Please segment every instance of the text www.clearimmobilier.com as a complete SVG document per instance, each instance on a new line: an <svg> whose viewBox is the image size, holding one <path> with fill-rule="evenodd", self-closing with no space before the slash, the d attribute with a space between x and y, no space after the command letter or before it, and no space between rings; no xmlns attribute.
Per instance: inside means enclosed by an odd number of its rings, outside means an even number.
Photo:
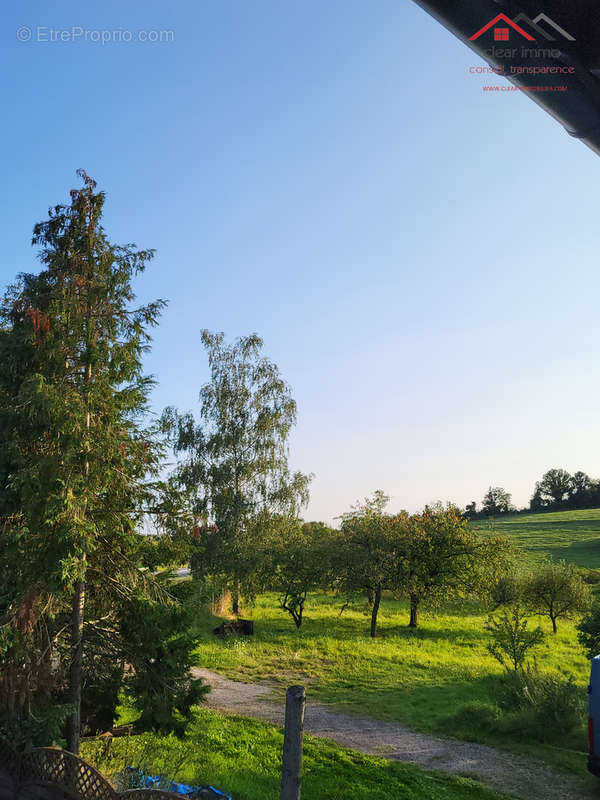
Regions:
<svg viewBox="0 0 600 800"><path fill-rule="evenodd" d="M525 86L525 87L510 85L486 85L482 87L484 92L516 92L514 91L523 92L565 92L569 88L565 85L547 86Z"/></svg>

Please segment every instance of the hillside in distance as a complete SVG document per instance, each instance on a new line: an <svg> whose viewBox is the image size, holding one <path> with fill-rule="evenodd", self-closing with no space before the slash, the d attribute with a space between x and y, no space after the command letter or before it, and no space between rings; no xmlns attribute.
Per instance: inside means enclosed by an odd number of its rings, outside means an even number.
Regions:
<svg viewBox="0 0 600 800"><path fill-rule="evenodd" d="M600 508L595 509L573 510L558 512L543 512L532 514L514 514L498 517L492 520L473 520L473 526L483 531L492 530L499 534L511 537L536 559L549 555L555 560L563 560L581 567L592 569L600 569Z"/></svg>

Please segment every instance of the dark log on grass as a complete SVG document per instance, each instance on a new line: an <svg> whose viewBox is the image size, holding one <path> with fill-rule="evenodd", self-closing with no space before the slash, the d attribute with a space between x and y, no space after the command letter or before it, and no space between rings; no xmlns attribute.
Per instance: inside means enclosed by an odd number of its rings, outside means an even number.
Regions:
<svg viewBox="0 0 600 800"><path fill-rule="evenodd" d="M219 626L213 629L213 634L221 637L222 638L228 638L229 636L244 635L253 635L254 631L254 625L252 620L237 619L233 621L225 621Z"/></svg>

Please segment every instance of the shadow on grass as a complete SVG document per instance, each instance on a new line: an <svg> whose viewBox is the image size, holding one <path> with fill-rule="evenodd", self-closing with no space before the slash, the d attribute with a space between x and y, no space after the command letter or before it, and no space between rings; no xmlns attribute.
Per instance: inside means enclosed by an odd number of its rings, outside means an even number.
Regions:
<svg viewBox="0 0 600 800"><path fill-rule="evenodd" d="M557 560L563 559L567 561L580 562L580 566L585 566L589 568L593 568L600 565L600 534L598 538L588 539L574 542L567 546L563 547L558 546L554 547L536 548L534 549L545 549ZM595 559L593 564L588 561L591 558Z"/></svg>
<svg viewBox="0 0 600 800"><path fill-rule="evenodd" d="M263 617L255 621L254 634L251 639L232 639L222 640L214 636L210 630L205 628L199 631L199 641L232 647L237 642L252 642L282 646L309 644L311 640L331 636L337 642L357 642L361 644L370 643L375 645L382 640L391 645L396 641L403 644L410 641L431 642L447 642L450 646L474 647L487 641L489 637L482 625L470 627L442 627L433 619L426 619L415 629L384 616L379 622L375 639L369 637L369 620L365 617L364 621L350 620L345 621L338 619L328 621L306 618L301 628L297 630L292 623Z"/></svg>
<svg viewBox="0 0 600 800"><path fill-rule="evenodd" d="M512 529L516 532L559 532L581 531L589 533L600 532L600 514L598 518L578 519L565 519L555 520L541 519L535 522L525 521L520 521L516 519L504 520L498 519L495 524L496 529L508 530Z"/></svg>

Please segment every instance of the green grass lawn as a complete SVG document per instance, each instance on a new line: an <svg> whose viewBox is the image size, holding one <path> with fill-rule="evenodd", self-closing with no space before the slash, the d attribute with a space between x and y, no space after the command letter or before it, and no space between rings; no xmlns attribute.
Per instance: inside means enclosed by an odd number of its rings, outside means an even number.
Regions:
<svg viewBox="0 0 600 800"><path fill-rule="evenodd" d="M585 510L502 516L496 518L491 525L494 531L512 538L535 558L550 555L556 560L563 559L578 566L594 569L600 569L600 509ZM489 522L482 520L473 522L474 526L486 531L490 526Z"/></svg>
<svg viewBox="0 0 600 800"><path fill-rule="evenodd" d="M370 639L367 609L359 603L340 615L340 601L330 596L309 597L303 628L298 632L289 617L277 607L277 597L265 594L244 614L255 619L255 636L221 641L211 634L214 618L198 618L200 664L205 667L243 681L269 681L277 687L282 699L285 687L297 682L307 686L308 699L328 703L346 712L401 722L413 729L485 743L536 756L556 768L596 782L586 772L586 733L584 724L571 736L557 735L553 744L543 744L523 735L517 727L496 725L499 714L496 700L502 669L487 652L486 613L474 605L462 604L422 616L420 630L408 630L408 610L404 604L386 599L380 613L378 638ZM201 709L184 740L150 735L114 741L111 761L102 758L100 744L85 744L85 755L107 772L130 763L192 783L211 783L232 793L235 800L277 800L279 788L282 733L276 726ZM498 796L470 780L428 774L411 767L365 756L322 740L306 737L304 795L311 800L405 799L490 800ZM548 555L590 568L600 568L600 508L596 510L509 516L495 520L494 531L513 537L534 559ZM540 623L547 635L535 654L541 671L572 673L582 692L588 681L588 665L571 623L560 622L558 635L552 636L549 621L533 617L531 625ZM475 523L486 530L487 522Z"/></svg>
<svg viewBox="0 0 600 800"><path fill-rule="evenodd" d="M433 616L423 615L420 630L408 630L406 606L387 599L380 613L379 636L373 640L368 636L369 622L364 609L350 608L340 616L340 603L331 597L309 598L305 621L300 632L278 607L274 595L261 596L249 612L255 620L255 636L222 641L209 634L207 621L201 634L199 652L201 665L242 681L272 681L282 689L299 681L307 686L308 698L329 703L340 709L382 719L397 720L415 729L492 744L535 755L563 770L585 775L587 742L584 726L573 737L557 737L557 746L538 744L519 736L518 731L499 732L489 725L495 708L493 697L502 669L487 652L486 615L478 609L464 605ZM582 688L588 683L588 663L577 642L573 625L563 622L556 637L551 634L548 622L539 620L547 635L536 655L539 668L548 671L569 670Z"/></svg>
<svg viewBox="0 0 600 800"><path fill-rule="evenodd" d="M278 800L283 739L282 730L272 725L202 709L198 711L188 732L182 740L150 734L113 740L110 757L102 756L103 745L99 742L84 743L82 756L109 776L129 765L139 766L147 772L194 784L211 784L232 794L234 800ZM331 743L307 736L304 743L303 779L302 796L310 800L437 800L500 800L500 796L470 779L423 772L413 767L363 755L338 747Z"/></svg>

